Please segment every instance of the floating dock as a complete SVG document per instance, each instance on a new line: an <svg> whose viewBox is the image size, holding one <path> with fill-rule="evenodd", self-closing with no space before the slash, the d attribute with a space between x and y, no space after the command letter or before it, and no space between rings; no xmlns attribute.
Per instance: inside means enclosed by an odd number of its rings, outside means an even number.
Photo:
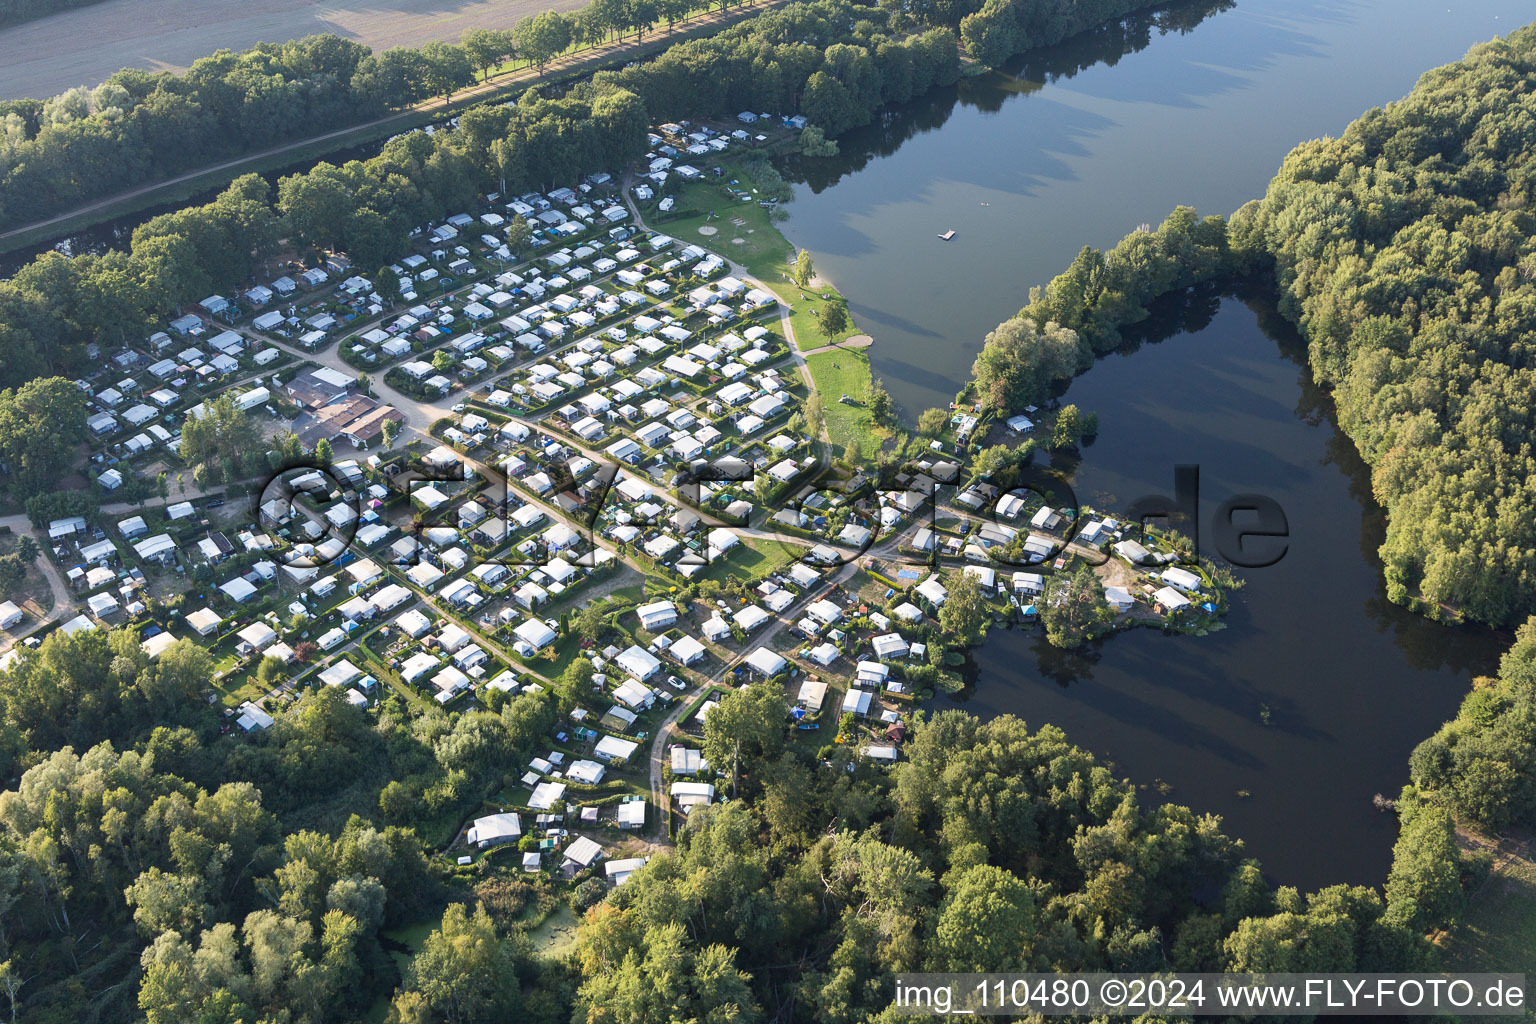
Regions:
<svg viewBox="0 0 1536 1024"><path fill-rule="evenodd" d="M938 237L942 240L948 241L953 239L957 233L953 228L946 231L939 234Z"/></svg>

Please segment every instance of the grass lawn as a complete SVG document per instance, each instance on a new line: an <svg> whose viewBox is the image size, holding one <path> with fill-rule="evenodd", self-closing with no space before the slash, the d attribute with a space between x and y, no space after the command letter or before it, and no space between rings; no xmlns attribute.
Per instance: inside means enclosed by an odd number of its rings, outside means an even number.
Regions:
<svg viewBox="0 0 1536 1024"><path fill-rule="evenodd" d="M618 588L611 592L608 596L611 600L620 603L637 603L645 599L643 581L635 584Z"/></svg>
<svg viewBox="0 0 1536 1024"><path fill-rule="evenodd" d="M247 700L253 700L266 693L256 680L255 670L260 661L254 661L239 670L235 670L241 659L230 643L222 649L216 646L209 651L216 659L210 686L219 695L222 706L233 707Z"/></svg>
<svg viewBox="0 0 1536 1024"><path fill-rule="evenodd" d="M23 580L14 590L3 596L11 600L30 617L15 629L13 635L20 636L30 631L53 610L55 602L53 591L47 579L38 567L38 562L26 564ZM16 534L0 535L0 554L14 553L18 539ZM37 562L48 556L40 554Z"/></svg>
<svg viewBox="0 0 1536 1024"><path fill-rule="evenodd" d="M613 607L626 603L634 603L643 599L643 579L636 570L622 562L615 573L575 590L575 592L542 606L539 618L557 618L568 611L574 616L588 604L607 602Z"/></svg>
<svg viewBox="0 0 1536 1024"><path fill-rule="evenodd" d="M804 549L792 544L757 538L748 538L721 558L716 559L700 575L700 579L723 581L733 573L743 580L754 580L775 572L791 564L803 554Z"/></svg>
<svg viewBox="0 0 1536 1024"><path fill-rule="evenodd" d="M815 312L827 303L844 301L830 284L813 291L798 288L788 277L788 263L795 249L772 222L768 212L753 202L740 202L726 190L732 179L742 188L751 189L751 183L737 165L727 164L725 177L686 184L671 192L677 200L674 215L650 214L647 221L686 243L696 241L740 264L771 289L791 308L790 322L797 350L808 351L830 343L817 326ZM891 436L889 431L876 427L863 407L838 403L838 397L845 393L860 400L873 380L864 350L844 350L808 357L807 362L825 404L828 432L835 455L842 455L856 438L868 458ZM862 331L850 320L849 328L832 341L841 341ZM716 228L714 234L700 234L699 228Z"/></svg>
<svg viewBox="0 0 1536 1024"><path fill-rule="evenodd" d="M580 639L573 635L560 637L551 647L540 652L538 656L528 659L519 660L514 655L512 668L524 667L551 680L557 680L565 670L582 652ZM556 657L552 660L545 656L547 651L552 649L556 652Z"/></svg>
<svg viewBox="0 0 1536 1024"><path fill-rule="evenodd" d="M863 333L849 315L849 327L830 339L822 333L816 318L817 311L830 303L844 301L838 292L829 285L823 285L818 291L802 290L792 283L784 282L776 285L774 289L784 301L793 308L790 320L795 337L796 348L803 352L813 350L832 343L841 342L852 336Z"/></svg>
<svg viewBox="0 0 1536 1024"><path fill-rule="evenodd" d="M726 177L685 184L669 191L677 201L671 213L649 212L646 216L647 222L685 243L695 243L720 254L745 267L753 275L778 290L782 285L795 292L786 275L788 263L793 251L789 243L770 220L769 212L754 201L740 201L728 191L726 183L734 178L747 191L753 186L733 166L727 166ZM701 233L703 226L714 230Z"/></svg>
<svg viewBox="0 0 1536 1024"><path fill-rule="evenodd" d="M419 712L430 712L436 704L429 701L418 691L402 682L394 672L388 669L385 660L365 644L360 642L351 653L357 656L353 662L366 673L374 675L379 681L380 685L401 696Z"/></svg>
<svg viewBox="0 0 1536 1024"><path fill-rule="evenodd" d="M672 214L649 213L647 220L684 242L696 242L733 260L773 290L792 311L791 320L798 348L804 352L829 343L821 333L815 319L816 311L828 302L843 302L842 297L828 284L815 291L801 289L788 277L788 265L796 250L772 222L768 211L751 201L743 202L731 195L726 185L734 176L742 188L751 188L750 182L733 167L728 167L726 178L686 184L672 193L678 201ZM834 340L840 341L861 331L852 325ZM712 233L701 233L699 228L714 229Z"/></svg>
<svg viewBox="0 0 1536 1024"><path fill-rule="evenodd" d="M867 409L861 404L846 404L839 400L844 393L859 403L868 391L872 378L867 357L862 350L819 353L806 358L807 365L822 396L828 435L836 455L841 457L857 439L864 459L871 459L890 435L889 431L875 424Z"/></svg>
<svg viewBox="0 0 1536 1024"><path fill-rule="evenodd" d="M1454 971L1477 972L1509 972L1536 975L1536 863L1527 849L1523 856L1502 856L1500 865L1470 898L1461 920L1444 943L1446 969ZM1507 1017L1486 1019L1530 1019L1528 1015L1513 1014Z"/></svg>
<svg viewBox="0 0 1536 1024"><path fill-rule="evenodd" d="M249 671L223 677L213 684L214 691L219 694L222 706L235 707L246 701L253 701L263 696L266 692L255 679L254 672Z"/></svg>

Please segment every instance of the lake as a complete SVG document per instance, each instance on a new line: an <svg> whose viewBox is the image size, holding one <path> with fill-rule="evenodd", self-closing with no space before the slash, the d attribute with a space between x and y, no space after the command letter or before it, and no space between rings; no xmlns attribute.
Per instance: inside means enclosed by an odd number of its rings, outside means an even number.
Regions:
<svg viewBox="0 0 1536 1024"><path fill-rule="evenodd" d="M1376 552L1383 538L1383 518L1370 498L1368 470L1333 421L1331 401L1312 386L1300 346L1274 312L1229 298L1201 299L1194 319L1207 324L1129 354L1108 356L1071 387L1071 399L1100 413L1100 433L1075 468L1073 486L1079 500L1104 508L1122 507L1142 495L1173 493L1173 465L1192 462L1200 468L1200 531L1204 554L1213 554L1210 524L1220 502L1234 494L1259 492L1276 500L1286 513L1290 535L1285 557L1271 567L1239 570L1247 585L1235 594L1226 629L1201 638L1134 629L1073 653L1050 648L1038 631L995 631L976 653L977 681L973 691L947 703L986 717L1012 712L1036 727L1049 721L1077 743L1116 762L1118 773L1138 784L1171 786L1167 799L1222 815L1228 833L1243 839L1275 880L1311 889L1336 882L1379 883L1385 879L1397 822L1372 807L1373 795L1397 796L1412 748L1453 714L1473 675L1491 673L1509 639L1481 629L1443 627L1387 602Z"/></svg>
<svg viewBox="0 0 1536 1024"><path fill-rule="evenodd" d="M1071 386L1066 399L1100 414L1101 433L1075 469L1073 484L1081 500L1118 508L1145 494L1171 494L1176 463L1200 465L1203 533L1222 498L1254 491L1274 497L1287 512L1292 537L1287 556L1271 568L1247 570L1225 630L1196 638L1133 630L1072 654L1051 649L1036 632L997 631L978 652L975 690L946 703L986 716L1013 712L1035 726L1053 722L1159 799L1158 781L1174 801L1219 814L1276 881L1309 889L1338 882L1380 884L1389 866L1396 821L1371 806L1376 792L1392 798L1407 780L1407 755L1454 712L1473 675L1491 673L1509 637L1421 620L1386 601L1376 556L1384 530L1363 463L1335 426L1330 400L1313 386L1299 341L1265 302L1205 295L1153 327L1154 343L1104 359ZM947 404L963 384L984 336L1087 244L1108 247L1141 223L1155 225L1177 204L1222 214L1261 194L1284 155L1299 141L1341 130L1362 111L1405 94L1423 71L1461 56L1471 44L1522 25L1530 8L1499 0L1459 4L1453 12L1421 0L1344 2L1242 0L1236 5L1185 5L1083 38L933 94L842 138L839 157L790 165L797 186L785 232L843 292L860 324L876 339L871 363L910 420L925 407Z"/></svg>
<svg viewBox="0 0 1536 1024"><path fill-rule="evenodd" d="M929 406L947 404L963 384L986 333L1026 303L1029 289L1058 274L1084 244L1108 248L1143 222L1155 226L1178 204L1225 215L1263 192L1286 153L1299 142L1341 130L1361 112L1406 94L1423 71L1458 58L1473 44L1519 27L1531 18L1530 4L1513 0L1465 0L1449 10L1427 0L1241 0L1234 6L1180 5L1171 19L1190 28L1161 34L1143 18L1016 61L1006 69L941 89L839 139L841 156L789 168L801 182L782 230L847 297L856 319L875 339L872 367L910 419ZM948 243L936 236L950 228L958 235Z"/></svg>
<svg viewBox="0 0 1536 1024"><path fill-rule="evenodd" d="M1069 399L1100 414L1101 432L1074 473L1078 495L1107 507L1171 489L1174 464L1200 464L1204 525L1222 499L1241 490L1277 499L1288 514L1292 545L1278 566L1248 571L1224 630L1199 639L1137 630L1073 654L1052 650L1032 632L996 632L977 653L977 686L954 703L979 714L1016 713L1035 726L1053 722L1140 784L1167 783L1169 798L1221 816L1277 881L1312 888L1335 882L1380 883L1388 867L1396 823L1370 806L1373 794L1396 795L1412 747L1452 714L1472 675L1492 672L1507 637L1418 620L1385 600L1376 557L1383 529L1364 466L1333 423L1329 401L1313 387L1296 340L1261 299L1203 296L1148 329L1148 344L1105 359L1070 387ZM1099 31L924 97L841 139L841 156L788 167L797 186L785 232L847 296L860 324L876 338L872 363L908 416L949 401L962 384L986 332L1025 303L1029 289L1061 271L1083 244L1107 247L1141 223L1156 224L1178 203L1224 214L1261 193L1285 153L1297 142L1341 129L1361 111L1404 94L1423 70L1459 57L1471 44L1519 26L1529 6L1512 0L1470 0L1449 11L1422 0L1242 0L1237 4L1187 4ZM77 247L121 244L142 214L78 236Z"/></svg>

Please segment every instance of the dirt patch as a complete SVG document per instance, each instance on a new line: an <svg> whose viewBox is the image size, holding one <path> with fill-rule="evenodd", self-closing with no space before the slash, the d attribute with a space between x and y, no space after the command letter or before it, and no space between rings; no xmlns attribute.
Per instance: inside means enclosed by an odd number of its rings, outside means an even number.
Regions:
<svg viewBox="0 0 1536 1024"><path fill-rule="evenodd" d="M698 228L698 234L707 237L712 236L718 233L718 228L711 225L703 225Z"/></svg>
<svg viewBox="0 0 1536 1024"><path fill-rule="evenodd" d="M1134 591L1140 584L1136 571L1118 559L1110 558L1101 565L1094 567L1094 572L1098 575L1105 586L1120 586ZM1094 549L1088 549L1081 546L1071 546L1073 553L1092 558L1103 557Z"/></svg>

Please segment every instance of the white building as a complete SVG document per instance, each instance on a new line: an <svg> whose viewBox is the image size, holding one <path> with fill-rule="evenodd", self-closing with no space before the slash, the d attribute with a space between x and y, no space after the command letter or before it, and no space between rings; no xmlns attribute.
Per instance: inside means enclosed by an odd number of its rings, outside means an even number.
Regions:
<svg viewBox="0 0 1536 1024"><path fill-rule="evenodd" d="M510 812L494 814L476 819L466 835L466 842L482 849L497 844L518 839L523 832L519 815Z"/></svg>
<svg viewBox="0 0 1536 1024"><path fill-rule="evenodd" d="M671 601L658 601L653 603L642 605L635 609L642 628L653 632L677 622L677 608Z"/></svg>

